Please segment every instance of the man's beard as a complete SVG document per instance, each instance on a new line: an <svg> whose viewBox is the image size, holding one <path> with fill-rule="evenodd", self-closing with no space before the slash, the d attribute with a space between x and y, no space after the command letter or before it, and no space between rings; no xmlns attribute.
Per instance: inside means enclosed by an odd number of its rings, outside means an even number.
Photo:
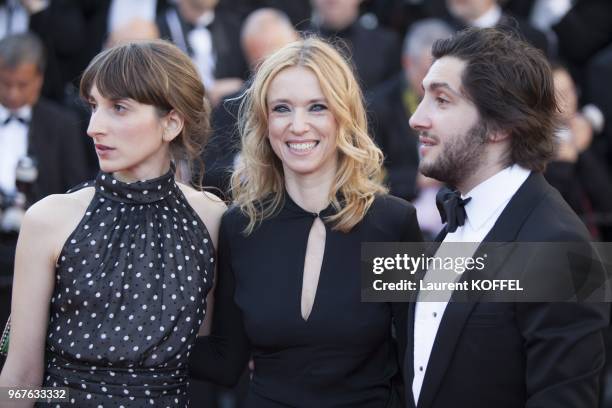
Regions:
<svg viewBox="0 0 612 408"><path fill-rule="evenodd" d="M441 143L440 139L436 137L439 143L437 147L441 149L437 157L433 162L421 161L419 168L423 175L436 179L449 185L454 187L471 176L479 166L485 149L487 139L488 129L486 125L479 121L463 135L458 135L449 139L445 143ZM422 132L425 137L427 132Z"/></svg>

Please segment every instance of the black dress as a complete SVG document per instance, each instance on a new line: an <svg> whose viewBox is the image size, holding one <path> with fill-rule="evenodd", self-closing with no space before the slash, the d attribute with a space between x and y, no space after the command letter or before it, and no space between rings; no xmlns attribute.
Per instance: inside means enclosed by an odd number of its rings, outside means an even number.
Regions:
<svg viewBox="0 0 612 408"><path fill-rule="evenodd" d="M66 241L56 267L56 281L52 298L46 346L44 386L69 388L70 404L55 404L51 406L73 405L81 408L96 407L175 407L187 405L187 359L206 311L206 296L211 287L213 276L214 250L206 227L188 203L170 172L156 179L126 184L115 179L109 174L101 173L95 181L95 194L82 220Z"/></svg>
<svg viewBox="0 0 612 408"><path fill-rule="evenodd" d="M303 210L286 193L284 206L278 215L265 221L248 236L241 234L249 219L236 208L230 209L223 217L220 231L218 277L212 335L198 339L190 363L190 372L194 377L230 384L242 373L249 355L253 356L255 368L245 406L260 408L295 407L369 407L376 408L402 406L393 386L399 372L397 353L392 335L393 306L389 303L361 303L360 251L362 242L422 241L414 208L406 201L390 196L377 197L363 221L347 233L332 230L329 223L325 223L326 231L325 250L314 304L307 322L301 316L301 292L305 254L310 229L317 215ZM335 212L330 207L320 213L322 220Z"/></svg>

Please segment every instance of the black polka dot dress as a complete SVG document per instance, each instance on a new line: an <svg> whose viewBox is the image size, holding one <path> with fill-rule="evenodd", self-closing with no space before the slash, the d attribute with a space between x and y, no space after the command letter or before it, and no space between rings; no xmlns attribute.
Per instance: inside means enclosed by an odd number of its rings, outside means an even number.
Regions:
<svg viewBox="0 0 612 408"><path fill-rule="evenodd" d="M69 403L51 403L44 406L111 407L187 407L187 359L206 311L206 296L213 283L214 250L206 227L187 202L171 171L156 179L127 184L114 179L111 174L101 173L95 181L95 194L83 218L65 244L57 264L55 288L52 298L46 348L46 364L44 387L69 387Z"/></svg>

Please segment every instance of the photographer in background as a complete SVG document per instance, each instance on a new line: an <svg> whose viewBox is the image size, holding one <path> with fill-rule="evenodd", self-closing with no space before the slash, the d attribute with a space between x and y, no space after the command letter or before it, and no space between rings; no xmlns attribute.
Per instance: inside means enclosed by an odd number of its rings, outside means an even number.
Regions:
<svg viewBox="0 0 612 408"><path fill-rule="evenodd" d="M45 49L39 38L30 33L5 36L0 42L0 228L0 295L0 325L5 323L10 307L10 289L16 240L19 227L19 216L29 205L50 194L61 193L89 177L85 161L85 137L80 133L78 119L70 112L52 102L40 97L45 67Z"/></svg>

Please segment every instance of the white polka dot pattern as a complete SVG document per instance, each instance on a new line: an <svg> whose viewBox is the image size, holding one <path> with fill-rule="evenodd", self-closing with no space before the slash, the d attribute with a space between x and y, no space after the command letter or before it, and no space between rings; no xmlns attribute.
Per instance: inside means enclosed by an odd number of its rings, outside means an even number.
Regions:
<svg viewBox="0 0 612 408"><path fill-rule="evenodd" d="M95 181L96 192L83 218L66 243L57 264L55 289L51 301L51 310L47 341L45 386L66 386L77 407L118 406L131 407L154 406L182 406L186 405L187 359L206 311L206 296L212 285L214 253L207 230L176 184L172 171L160 178L128 184L118 181L108 174L101 173Z"/></svg>

